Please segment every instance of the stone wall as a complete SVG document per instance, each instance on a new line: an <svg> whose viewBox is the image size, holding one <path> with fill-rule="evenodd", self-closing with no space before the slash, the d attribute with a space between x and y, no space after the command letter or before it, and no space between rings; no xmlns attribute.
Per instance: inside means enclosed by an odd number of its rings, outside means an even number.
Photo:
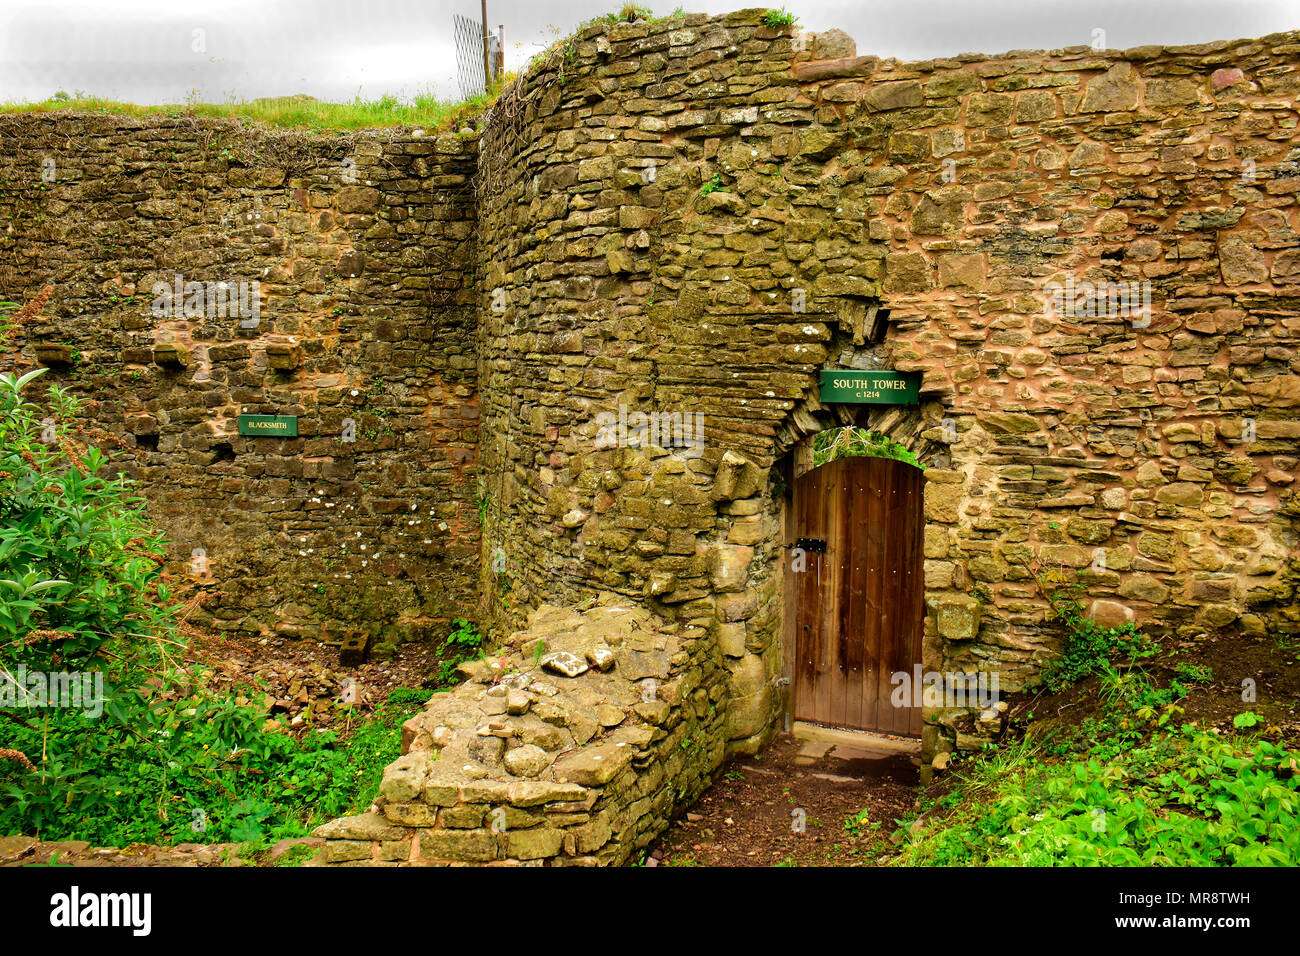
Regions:
<svg viewBox="0 0 1300 956"><path fill-rule="evenodd" d="M842 251L841 267L890 310L886 347L893 369L924 372L923 393L943 402L952 466L929 475L926 579L931 606L969 594L978 600L979 628L933 633L926 657L949 669L998 671L1004 688L1018 689L1057 650L1055 635L1043 628L1044 598L1032 576L1057 567L1080 573L1091 615L1106 624L1138 619L1149 632L1193 639L1220 630L1252 636L1300 628L1295 586L1300 509L1295 482L1300 450L1300 237L1296 94L1300 91L1300 36L1288 34L1253 41L1101 52L1088 48L902 63L846 56L794 66L817 121L795 146L802 174L827 185L822 199L866 222L877 245ZM1095 298L1065 302L1070 283L1135 292L1151 302L1149 312Z"/></svg>
<svg viewBox="0 0 1300 956"><path fill-rule="evenodd" d="M319 863L352 865L445 864L626 865L707 786L724 758L722 727L727 706L713 644L703 629L673 625L609 594L581 611L544 605L529 615L527 628L515 634L498 655L462 666L463 684L430 700L427 710L403 727L403 756L386 769L376 804L366 813L329 822L314 833L328 841L318 857Z"/></svg>
<svg viewBox="0 0 1300 956"><path fill-rule="evenodd" d="M855 419L914 447L927 463L925 669L998 672L1003 690L1019 690L1060 647L1034 573L1080 571L1092 613L1106 624L1134 618L1186 638L1219 629L1297 628L1295 580L1299 298L1294 295L1297 37L1180 48L1101 52L1086 49L905 63L858 56L843 33L797 39L745 11L723 17L588 27L503 99L483 138L482 246L485 473L500 507L488 531L528 593L577 599L602 587L642 599L666 617L703 623L731 652L734 746L746 749L778 710L782 672L781 513L809 435ZM911 411L828 409L816 401L817 373L827 366L923 371L922 406ZM602 448L600 415L645 413L703 415L703 449ZM1148 283L1151 312L1052 308L1051 283ZM928 750L957 743L955 712L929 713Z"/></svg>
<svg viewBox="0 0 1300 956"><path fill-rule="evenodd" d="M479 433L475 350L473 200L476 136L424 136L416 130L314 136L245 128L233 121L58 114L0 116L0 298L21 300L54 286L40 323L29 328L18 363L51 367L44 380L64 385L86 402L84 417L119 437L156 517L172 540L173 569L214 594L203 606L217 628L337 639L361 627L382 647L442 630L430 625L475 610L478 538L474 480ZM208 283L260 282L260 317L212 313L154 312L154 283L174 284L177 277ZM240 437L235 422L239 413L298 415L298 439ZM345 441L345 419L354 424L354 441Z"/></svg>
<svg viewBox="0 0 1300 956"><path fill-rule="evenodd" d="M779 496L772 495L775 434L804 391L821 356L802 340L804 323L761 298L781 282L770 257L747 268L741 257L775 222L738 217L735 191L702 192L722 153L757 129L763 149L784 127L758 123L759 104L785 104L799 94L789 70L790 40L785 31L763 27L759 10L722 17L595 25L584 29L503 97L490 116L481 146L480 252L485 264L482 314L483 472L496 509L488 521L485 549L500 549L524 596L575 600L604 589L645 601L658 615L706 627L728 663L729 696L745 703L732 708L727 734L736 749L754 750L770 731L780 704L780 582L774 565L782 549ZM677 445L633 447L618 441L619 419L647 412L703 429Z"/></svg>

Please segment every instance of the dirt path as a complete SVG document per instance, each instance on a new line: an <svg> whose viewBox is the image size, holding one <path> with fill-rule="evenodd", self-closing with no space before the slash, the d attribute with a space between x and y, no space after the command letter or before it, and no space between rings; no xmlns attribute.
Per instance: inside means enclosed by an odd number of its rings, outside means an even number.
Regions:
<svg viewBox="0 0 1300 956"><path fill-rule="evenodd" d="M849 745L799 740L783 733L763 755L734 760L691 810L652 845L645 865L690 866L873 866L892 854L895 820L911 813L917 796L918 769L912 756L887 749L871 750Z"/></svg>

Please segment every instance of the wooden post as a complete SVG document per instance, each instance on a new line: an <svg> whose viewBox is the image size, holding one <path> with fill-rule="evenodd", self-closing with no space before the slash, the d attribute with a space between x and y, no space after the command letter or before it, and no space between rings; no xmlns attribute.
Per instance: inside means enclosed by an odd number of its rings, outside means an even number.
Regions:
<svg viewBox="0 0 1300 956"><path fill-rule="evenodd" d="M481 19L482 27L483 59L485 83L485 92L491 87L491 75L489 61L489 46L487 12L487 4L486 0L481 0Z"/></svg>
<svg viewBox="0 0 1300 956"><path fill-rule="evenodd" d="M499 23L498 38L498 59L496 71L496 75L498 79L504 76L504 25Z"/></svg>

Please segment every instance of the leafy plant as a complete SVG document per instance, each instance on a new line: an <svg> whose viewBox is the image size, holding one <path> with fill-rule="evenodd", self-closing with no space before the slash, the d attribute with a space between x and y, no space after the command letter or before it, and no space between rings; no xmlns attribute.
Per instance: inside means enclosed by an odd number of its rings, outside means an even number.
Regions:
<svg viewBox="0 0 1300 956"><path fill-rule="evenodd" d="M788 27L796 27L799 21L797 17L783 8L768 9L763 18L764 24L771 28Z"/></svg>
<svg viewBox="0 0 1300 956"><path fill-rule="evenodd" d="M1179 662L1175 668L1176 673L1194 683L1203 684L1212 684L1214 679L1212 669L1209 665L1201 664L1195 664L1188 662Z"/></svg>
<svg viewBox="0 0 1300 956"><path fill-rule="evenodd" d="M844 830L852 836L860 836L866 828L878 826L878 823L874 823L870 820L869 811L864 808L858 812L848 815L844 822Z"/></svg>
<svg viewBox="0 0 1300 956"><path fill-rule="evenodd" d="M441 663L437 680L438 686L447 686L455 683L455 673L458 666L465 661L472 659L483 651L483 636L467 619L455 619L450 633L443 646L444 658Z"/></svg>
<svg viewBox="0 0 1300 956"><path fill-rule="evenodd" d="M901 461L923 470L926 468L914 454L902 445L885 435L854 426L819 432L814 439L814 468L844 457L869 457L884 458Z"/></svg>
<svg viewBox="0 0 1300 956"><path fill-rule="evenodd" d="M415 713L428 695L423 691L397 691L343 744L335 731L315 731L302 740L266 728L267 713L224 697L212 699L198 690L191 696L128 712L147 732L136 735L108 726L88 735L81 718L53 709L39 725L19 727L15 743L45 743L53 757L40 762L34 771L16 773L0 766L0 832L36 833L46 839L82 839L105 845L124 845L134 842L258 842L303 835L320 822L368 806L378 791L384 767L401 753L401 724Z"/></svg>
<svg viewBox="0 0 1300 956"><path fill-rule="evenodd" d="M58 388L49 389L44 409L25 396L43 371L0 375L0 690L20 704L0 711L0 833L30 833L46 839L82 839L108 846L142 842L258 840L300 835L316 823L369 804L385 765L400 753L400 725L414 710L408 700L382 705L374 722L363 725L345 745L334 731L311 733L299 742L262 709L207 690L202 667L181 667L180 606L163 573L166 543L149 521L142 501L103 451L88 444L75 401ZM19 674L65 673L77 678L77 693L30 697ZM21 313L6 325L11 330L24 321Z"/></svg>
<svg viewBox="0 0 1300 956"><path fill-rule="evenodd" d="M706 197L715 191L722 189L723 185L723 181L720 174L715 174L709 181L702 186L700 193L701 198Z"/></svg>
<svg viewBox="0 0 1300 956"><path fill-rule="evenodd" d="M649 8L640 6L630 3L626 3L616 14L617 19L624 22L634 22L638 20L653 20L653 13Z"/></svg>
<svg viewBox="0 0 1300 956"><path fill-rule="evenodd" d="M979 772L987 787L981 794L962 779L958 800L934 807L916 834L901 830L899 837L909 842L895 862L906 865L1050 865L1161 866L1292 865L1300 852L1300 776L1294 772L1299 755L1267 742L1229 740L1191 726L1163 729L1148 721L1136 730L1133 722L1147 705L1123 708L1080 729L1078 741L1058 755L1066 760L1032 760L1010 767L991 764ZM1176 690L1147 687L1144 694L1177 694Z"/></svg>
<svg viewBox="0 0 1300 956"><path fill-rule="evenodd" d="M1049 621L1059 622L1065 631L1065 645L1063 653L1041 675L1041 683L1053 692L1103 670L1109 662L1118 660L1133 662L1153 656L1159 650L1149 636L1140 631L1132 621L1111 627L1104 627L1086 614L1081 596L1086 590L1086 584L1058 570L1052 570L1041 576L1035 575L1040 588L1050 601Z"/></svg>
<svg viewBox="0 0 1300 956"><path fill-rule="evenodd" d="M1 664L43 671L56 667L79 671L101 663L107 655L121 656L167 630L172 620L171 592L160 579L165 543L146 518L142 499L132 495L129 480L113 473L107 457L97 448L81 448L73 441L68 423L77 420L76 400L55 386L48 391L53 422L22 396L23 389L46 370L40 369L22 375L0 374L0 630Z"/></svg>

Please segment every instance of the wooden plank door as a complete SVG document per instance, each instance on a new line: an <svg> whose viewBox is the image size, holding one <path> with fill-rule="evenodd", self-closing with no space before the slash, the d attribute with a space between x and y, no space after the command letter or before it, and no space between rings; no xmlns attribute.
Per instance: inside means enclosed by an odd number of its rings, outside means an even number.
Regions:
<svg viewBox="0 0 1300 956"><path fill-rule="evenodd" d="M796 624L793 718L838 726L913 736L921 733L921 706L893 707L891 674L901 671L911 674L920 661L924 594L923 557L923 471L889 458L847 457L822 465L797 479L794 486L795 546L802 546L799 564L793 564Z"/></svg>

